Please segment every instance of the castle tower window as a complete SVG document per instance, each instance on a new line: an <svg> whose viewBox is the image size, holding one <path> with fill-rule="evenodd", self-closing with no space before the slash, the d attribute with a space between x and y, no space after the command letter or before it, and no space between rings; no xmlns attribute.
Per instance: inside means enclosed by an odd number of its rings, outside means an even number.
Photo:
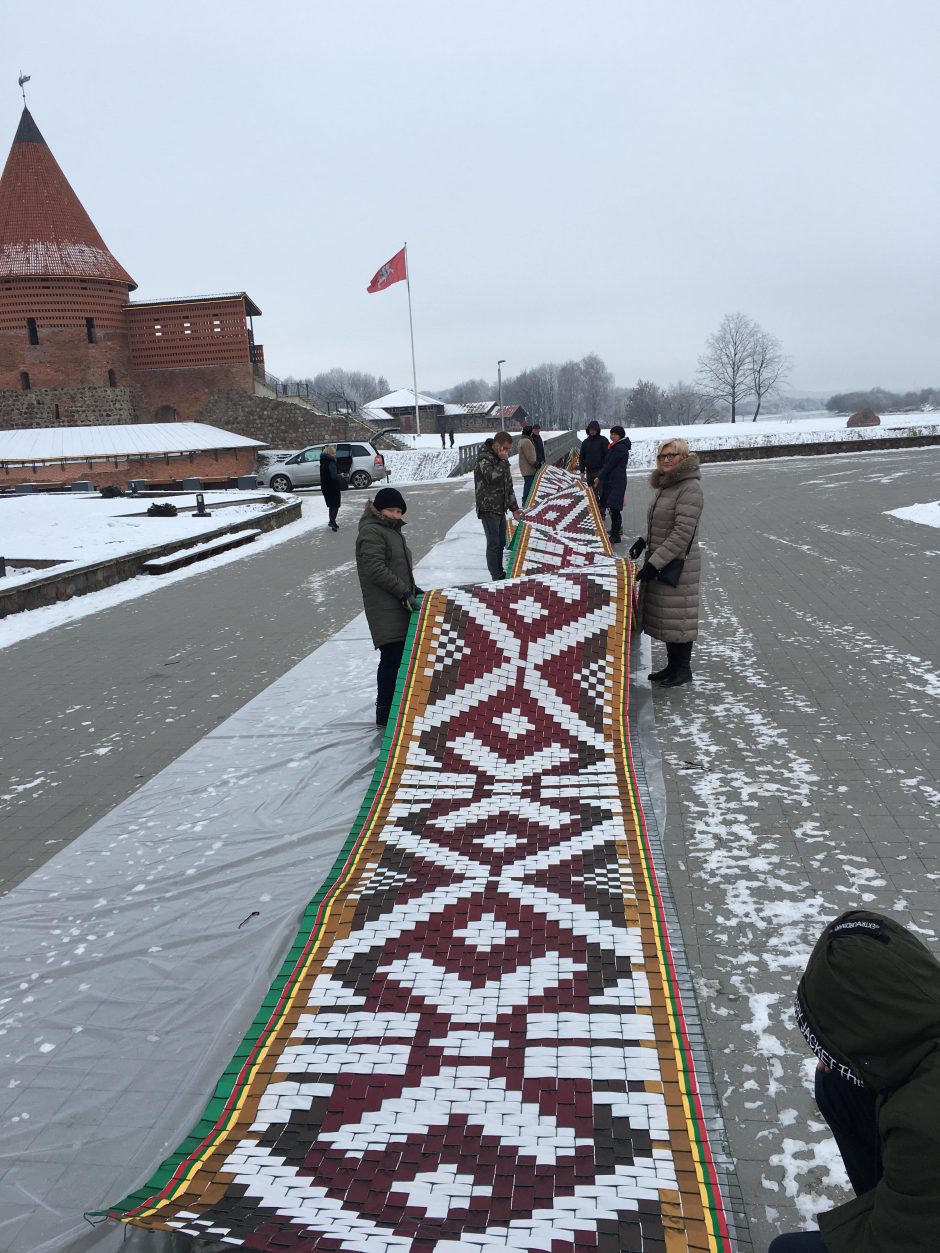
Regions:
<svg viewBox="0 0 940 1253"><path fill-rule="evenodd" d="M56 403L54 406L54 416L57 424L60 420L60 406Z"/></svg>
<svg viewBox="0 0 940 1253"><path fill-rule="evenodd" d="M115 370L112 368L108 368L108 383L109 387L113 388L117 387L117 378Z"/></svg>
<svg viewBox="0 0 940 1253"><path fill-rule="evenodd" d="M21 387L24 392L29 391L31 386L29 373L25 371L21 371L20 377Z"/></svg>
<svg viewBox="0 0 940 1253"><path fill-rule="evenodd" d="M96 335L94 322L94 318L90 317L86 317L85 322L87 339L89 343L96 343Z"/></svg>
<svg viewBox="0 0 940 1253"><path fill-rule="evenodd" d="M36 318L29 317L27 321L28 341L30 345L39 345L39 340Z"/></svg>

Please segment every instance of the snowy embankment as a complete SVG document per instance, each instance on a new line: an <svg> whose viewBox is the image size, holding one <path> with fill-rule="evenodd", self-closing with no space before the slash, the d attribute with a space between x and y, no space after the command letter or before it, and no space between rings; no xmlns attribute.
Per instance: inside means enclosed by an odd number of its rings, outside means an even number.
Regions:
<svg viewBox="0 0 940 1253"><path fill-rule="evenodd" d="M630 465L635 468L653 468L656 448L665 439L680 438L687 440L691 449L728 450L745 447L755 448L807 444L838 443L846 444L907 436L940 435L940 412L916 416L909 414L882 414L880 426L847 428L845 416L833 416L824 410L790 418L778 416L754 423L750 421L676 427L629 428L627 433L632 442Z"/></svg>

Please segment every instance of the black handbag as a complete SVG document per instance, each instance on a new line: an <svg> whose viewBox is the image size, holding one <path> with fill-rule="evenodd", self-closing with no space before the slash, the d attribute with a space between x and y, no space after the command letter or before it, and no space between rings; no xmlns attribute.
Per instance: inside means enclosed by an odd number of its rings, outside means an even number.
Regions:
<svg viewBox="0 0 940 1253"><path fill-rule="evenodd" d="M672 587L676 587L681 577L687 557L695 538L696 531L693 531L693 535L687 548L685 557L673 559L658 572L658 580Z"/></svg>

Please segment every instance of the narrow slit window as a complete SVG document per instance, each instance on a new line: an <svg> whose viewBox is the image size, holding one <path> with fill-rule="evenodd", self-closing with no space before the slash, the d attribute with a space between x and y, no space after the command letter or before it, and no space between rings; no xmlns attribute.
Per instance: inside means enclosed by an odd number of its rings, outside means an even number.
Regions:
<svg viewBox="0 0 940 1253"><path fill-rule="evenodd" d="M112 388L117 388L117 378L115 370L112 368L108 368L108 386Z"/></svg>
<svg viewBox="0 0 940 1253"><path fill-rule="evenodd" d="M31 387L30 376L27 371L22 371L20 375L21 388L24 392L29 391Z"/></svg>
<svg viewBox="0 0 940 1253"><path fill-rule="evenodd" d="M94 318L90 317L86 317L85 322L87 339L90 344L96 343L96 333L95 329Z"/></svg>
<svg viewBox="0 0 940 1253"><path fill-rule="evenodd" d="M37 322L35 318L29 317L27 321L28 341L30 345L39 345L39 340Z"/></svg>

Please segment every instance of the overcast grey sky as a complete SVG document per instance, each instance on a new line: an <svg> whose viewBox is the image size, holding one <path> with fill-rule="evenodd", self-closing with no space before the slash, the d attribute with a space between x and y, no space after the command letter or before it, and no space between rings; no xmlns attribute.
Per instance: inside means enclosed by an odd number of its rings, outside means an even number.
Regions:
<svg viewBox="0 0 940 1253"><path fill-rule="evenodd" d="M405 285L367 296L370 276L408 240L420 389L432 391L471 376L495 377L497 357L507 358L506 372L598 351L623 385L643 376L664 384L692 376L705 339L727 312L742 311L778 335L793 358L792 388L812 391L938 385L940 2L928 0L539 0L346 0L125 3L35 0L5 7L0 65L0 149L4 158L19 118L18 72L29 73L28 102L37 124L112 251L139 283L138 299L245 289L265 312L255 328L273 374L307 375L337 365L386 374L394 387L411 385Z"/></svg>

